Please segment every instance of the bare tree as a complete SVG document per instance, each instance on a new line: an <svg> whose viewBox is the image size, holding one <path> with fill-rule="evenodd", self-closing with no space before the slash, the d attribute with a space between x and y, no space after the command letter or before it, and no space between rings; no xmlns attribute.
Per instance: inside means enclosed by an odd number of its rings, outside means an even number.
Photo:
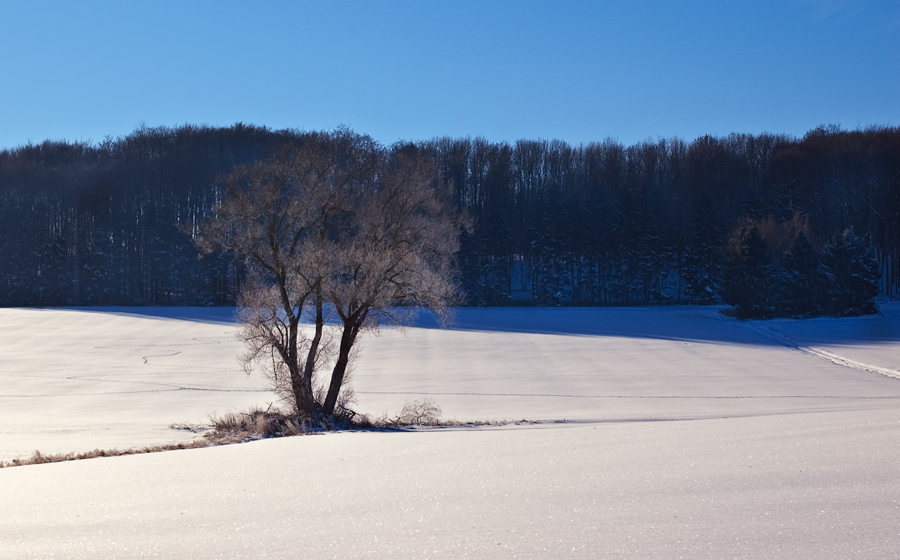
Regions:
<svg viewBox="0 0 900 560"><path fill-rule="evenodd" d="M341 193L371 174L374 167L375 146L371 139L344 131L304 135L297 146L285 146L268 159L238 169L224 179L225 197L217 207L216 216L202 228L198 243L203 251L225 248L247 262L250 273L239 300L239 318L243 326L241 335L248 349L243 358L247 370L261 365L270 376L275 390L290 400L300 416L312 416L317 407L314 391L314 376L327 354L325 327L323 281L329 273L324 234L331 217L346 211ZM303 313L313 313L314 334L310 337L300 328Z"/></svg>
<svg viewBox="0 0 900 560"><path fill-rule="evenodd" d="M399 321L414 307L425 307L440 315L457 297L453 258L458 248L458 228L447 193L432 161L409 148L385 151L368 138L341 129L333 134L310 134L299 147L285 148L266 160L238 169L224 180L227 195L218 207L216 217L203 228L199 245L207 251L223 247L246 261L251 271L239 301L242 336L249 350L244 357L245 368L263 367L278 392L289 399L300 416L333 415L341 397L357 337L364 329L377 327L383 320ZM326 317L331 310L339 317L337 349L331 346ZM317 391L316 373L334 363L327 391ZM302 328L302 318L315 326L312 333Z"/></svg>

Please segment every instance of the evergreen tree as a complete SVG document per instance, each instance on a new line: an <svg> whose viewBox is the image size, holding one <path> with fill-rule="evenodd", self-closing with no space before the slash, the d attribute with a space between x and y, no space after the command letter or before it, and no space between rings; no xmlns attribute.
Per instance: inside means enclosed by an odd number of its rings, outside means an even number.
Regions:
<svg viewBox="0 0 900 560"><path fill-rule="evenodd" d="M695 247L689 247L685 252L682 276L685 287L685 292L691 303L711 303L717 301L719 289L719 266L716 258L717 248L705 243Z"/></svg>
<svg viewBox="0 0 900 560"><path fill-rule="evenodd" d="M719 254L719 236L716 226L716 221L712 197L704 193L694 205L692 230L693 234L691 246L686 249L684 257L682 275L685 286L685 292L691 303L711 303L718 299L721 270Z"/></svg>
<svg viewBox="0 0 900 560"><path fill-rule="evenodd" d="M833 315L846 316L875 313L876 309L874 299L877 294L880 275L876 258L859 237L848 229L841 235L836 237L826 247L824 257L824 267L829 281L829 288L827 295L826 312Z"/></svg>
<svg viewBox="0 0 900 560"><path fill-rule="evenodd" d="M771 281L775 266L772 254L755 225L750 225L739 229L730 240L724 274L722 296L725 303L734 306L739 317L744 318L762 318L770 316L773 312Z"/></svg>
<svg viewBox="0 0 900 560"><path fill-rule="evenodd" d="M821 314L823 307L823 295L826 285L826 280L820 264L819 254L802 230L795 236L791 248L785 256L778 297L778 306L782 314L790 316L809 317Z"/></svg>

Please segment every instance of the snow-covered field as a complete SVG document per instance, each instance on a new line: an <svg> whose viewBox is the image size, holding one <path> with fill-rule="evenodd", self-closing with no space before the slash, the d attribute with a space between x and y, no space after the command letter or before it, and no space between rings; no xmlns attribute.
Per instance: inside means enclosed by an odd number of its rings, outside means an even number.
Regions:
<svg viewBox="0 0 900 560"><path fill-rule="evenodd" d="M878 316L836 320L740 322L721 316L716 308L566 309L461 309L452 330L438 329L425 318L403 332L391 328L364 340L354 382L361 412L396 414L407 400L435 399L449 419L537 421L496 427L329 434L211 448L2 469L0 477L0 558L604 558L900 558L900 303L883 302ZM171 429L171 424L203 422L208 414L273 402L263 379L245 376L234 358L241 351L229 309L157 309L64 310L0 309L0 461L32 454L129 447L191 439L195 434Z"/></svg>

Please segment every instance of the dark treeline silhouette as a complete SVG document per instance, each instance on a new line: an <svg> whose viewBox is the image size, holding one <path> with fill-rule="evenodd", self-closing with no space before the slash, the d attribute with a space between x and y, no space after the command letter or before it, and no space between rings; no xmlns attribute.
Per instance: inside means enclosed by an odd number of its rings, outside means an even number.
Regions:
<svg viewBox="0 0 900 560"><path fill-rule="evenodd" d="M706 136L689 143L674 138L625 147L612 141L576 147L557 141L519 141L515 145L495 144L479 139L440 139L419 144L437 159L446 179L454 183L459 203L473 215L477 228L463 238L462 269L465 289L473 304L498 305L513 303L596 305L615 305L718 301L728 237L747 220L764 220L778 224L803 221L805 235L819 248L849 228L875 250L883 275L882 291L893 296L900 282L900 128L879 128L849 132L830 127L815 129L801 139L765 134L756 136L735 134L722 138Z"/></svg>
<svg viewBox="0 0 900 560"><path fill-rule="evenodd" d="M127 137L98 144L48 142L0 152L0 305L167 305L226 304L234 302L235 286L240 280L240 270L219 255L198 259L190 227L211 211L219 196L217 177L238 165L261 159L275 146L291 139L291 134L273 132L260 128L239 125L222 129L187 126L176 129L142 127Z"/></svg>
<svg viewBox="0 0 900 560"><path fill-rule="evenodd" d="M896 296L900 279L900 127L845 131L833 126L816 128L801 139L773 134L702 137L691 142L669 139L624 146L614 141L575 146L559 141L521 141L511 144L475 139L442 138L401 146L433 157L474 226L462 234L459 262L464 291L471 305L622 305L721 301L729 238L749 221L784 229L786 224L802 224L803 237L819 252L849 229L876 256L882 294ZM303 133L240 125L229 127L140 128L128 136L99 143L48 142L0 151L0 305L187 305L232 304L243 277L242 265L219 253L200 257L193 239L197 224L211 214L222 193L220 179L239 165L258 161L283 144L302 142ZM770 250L788 252L790 240Z"/></svg>

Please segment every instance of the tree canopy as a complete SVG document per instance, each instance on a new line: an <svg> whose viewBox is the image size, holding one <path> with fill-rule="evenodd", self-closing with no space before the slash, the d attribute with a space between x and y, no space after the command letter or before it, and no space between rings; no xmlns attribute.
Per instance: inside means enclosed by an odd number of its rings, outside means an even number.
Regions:
<svg viewBox="0 0 900 560"><path fill-rule="evenodd" d="M386 150L369 138L341 130L331 134L311 133L276 151L272 157L239 168L224 179L225 192L212 217L200 224L198 243L208 254L222 248L242 260L249 276L239 297L242 334L248 350L244 361L248 368L262 367L273 382L274 389L287 398L301 416L330 415L345 403L341 398L356 339L364 329L376 327L383 320L399 321L407 309L424 307L440 314L458 298L454 257L458 249L459 224L448 193L432 161L410 146ZM319 373L331 366L330 378L322 380ZM337 318L336 326L327 322L327 315L333 312Z"/></svg>

